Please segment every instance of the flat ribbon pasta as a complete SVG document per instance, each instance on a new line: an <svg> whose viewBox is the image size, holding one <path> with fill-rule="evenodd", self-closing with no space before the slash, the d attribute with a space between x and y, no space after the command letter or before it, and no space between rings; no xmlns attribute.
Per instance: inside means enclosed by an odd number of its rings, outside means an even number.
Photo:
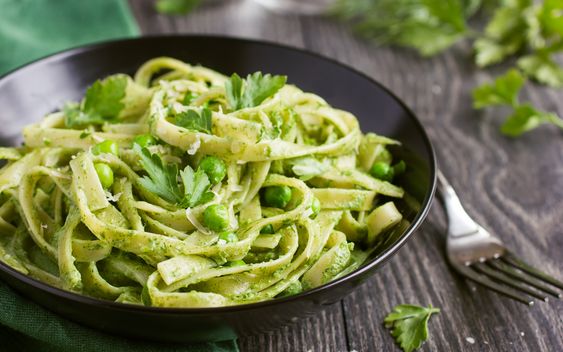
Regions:
<svg viewBox="0 0 563 352"><path fill-rule="evenodd" d="M0 148L0 158L5 164L0 170L0 260L19 271L54 286L106 300L163 307L212 307L250 303L298 293L324 284L356 269L374 252L386 233L393 233L409 225L394 202L404 196L403 188L368 174L373 163L391 163L392 157L387 147L399 142L382 136L361 133L357 119L348 112L331 107L323 98L285 83L285 78L256 73L245 78L227 77L206 67L191 65L172 58L155 58L142 65L133 78L119 73L94 84L80 103L68 106L23 129L25 145L19 148ZM227 231L215 230L206 220L208 208L223 205L228 218ZM211 155L224 164L224 178L214 181L201 164ZM271 203L265 193L269 189L290 191L282 205Z"/></svg>

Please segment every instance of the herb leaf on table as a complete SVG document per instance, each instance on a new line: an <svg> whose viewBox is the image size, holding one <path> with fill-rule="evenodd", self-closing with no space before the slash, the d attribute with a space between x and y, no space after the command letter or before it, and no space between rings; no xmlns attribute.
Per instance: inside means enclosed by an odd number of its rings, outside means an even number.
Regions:
<svg viewBox="0 0 563 352"><path fill-rule="evenodd" d="M475 61L479 68L498 63L522 49L526 44L527 39L526 34L527 23L524 14L524 10L531 4L529 0L507 2L496 9L489 23L486 25L483 37L477 39L474 44L475 52Z"/></svg>
<svg viewBox="0 0 563 352"><path fill-rule="evenodd" d="M176 15L181 15L186 14L195 9L200 4L202 0L157 0L155 5L156 11L163 14Z"/></svg>
<svg viewBox="0 0 563 352"><path fill-rule="evenodd" d="M518 103L517 94L525 82L525 76L539 83L553 87L563 87L563 69L556 59L557 54L563 52L563 0L546 0L539 2L526 0L484 1L480 0L338 0L332 12L337 17L352 24L358 33L381 44L397 45L414 49L424 56L431 56L442 52L462 39L473 39L475 65L481 68L501 63L516 55L516 65L520 71L511 70L492 84L476 88L473 93L474 108L478 109L494 105L509 105L514 110L500 130L505 134L514 137L545 123L561 126L561 120L556 114L543 112L527 104L522 105ZM477 14L482 17L490 17L481 33L473 29L469 24L470 17Z"/></svg>
<svg viewBox="0 0 563 352"><path fill-rule="evenodd" d="M500 129L503 134L512 137L516 137L526 132L534 129L543 124L553 124L563 129L563 120L553 113L545 112L539 110L528 103L521 104L518 98L519 92L526 80L519 71L515 69L511 69L505 74L499 77L492 83L483 85L473 89L473 106L478 109L496 105L511 107L513 111L506 119Z"/></svg>
<svg viewBox="0 0 563 352"><path fill-rule="evenodd" d="M512 137L516 137L539 126L540 125L546 123L551 123L563 128L563 121L556 114L544 112L538 110L529 104L524 104L516 107L512 115L507 118L501 127L501 132L506 135Z"/></svg>
<svg viewBox="0 0 563 352"><path fill-rule="evenodd" d="M477 109L489 106L498 105L510 105L514 106L518 104L518 97L520 90L525 83L525 79L519 71L511 68L505 75L499 77L491 84L485 84L474 89L473 94L473 106Z"/></svg>
<svg viewBox="0 0 563 352"><path fill-rule="evenodd" d="M530 77L532 77L539 82L554 87L563 87L563 69L549 56L538 54L530 55L520 58L517 63L519 68Z"/></svg>
<svg viewBox="0 0 563 352"><path fill-rule="evenodd" d="M424 307L406 304L402 304L394 307L392 312L387 315L384 320L385 327L391 329L391 334L402 349L406 352L411 352L420 347L428 337L428 322L432 314L440 312L440 309L431 306Z"/></svg>
<svg viewBox="0 0 563 352"><path fill-rule="evenodd" d="M438 53L446 49L466 35L465 8L460 0L423 0L419 1L405 0L339 0L333 10L338 17L349 20L354 23L354 28L359 34L383 44L390 44L413 48L424 56L430 56Z"/></svg>

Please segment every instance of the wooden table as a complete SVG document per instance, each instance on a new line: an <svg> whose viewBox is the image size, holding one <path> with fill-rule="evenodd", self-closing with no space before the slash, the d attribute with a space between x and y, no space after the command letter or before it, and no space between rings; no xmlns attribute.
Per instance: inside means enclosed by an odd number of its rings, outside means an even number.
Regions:
<svg viewBox="0 0 563 352"><path fill-rule="evenodd" d="M472 62L470 45L465 43L436 58L423 60L411 51L376 47L356 38L343 26L324 18L285 16L270 13L251 1L228 0L207 5L186 16L165 16L155 13L152 0L129 0L144 34L171 33L208 33L265 39L311 50L345 63L370 75L392 90L410 106L422 121L434 144L441 167L459 193L470 214L483 225L495 233L520 255L531 263L562 279L563 223L563 138L559 130L545 126L519 139L508 139L498 133L500 111L475 112L471 107L470 92L473 87L491 78L491 72L476 70ZM440 205L436 201L425 223L404 248L376 275L354 293L317 316L271 334L240 338L239 347L243 351L399 351L389 333L381 324L384 317L396 304L407 303L438 306L442 314L433 317L429 325L430 337L422 351L563 351L563 304L560 300L527 307L469 283L454 273L445 263L444 252L445 221ZM524 90L524 98L545 109L563 114L563 92L533 87Z"/></svg>

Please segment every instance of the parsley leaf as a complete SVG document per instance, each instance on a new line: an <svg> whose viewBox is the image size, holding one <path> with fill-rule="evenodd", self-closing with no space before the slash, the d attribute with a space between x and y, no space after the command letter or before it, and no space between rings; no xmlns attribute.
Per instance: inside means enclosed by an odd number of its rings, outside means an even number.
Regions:
<svg viewBox="0 0 563 352"><path fill-rule="evenodd" d="M210 201L214 196L212 192L208 191L211 185L207 174L202 169L198 169L196 173L189 165L184 170L180 172L181 177L184 187L184 196L180 204L183 207L193 207Z"/></svg>
<svg viewBox="0 0 563 352"><path fill-rule="evenodd" d="M523 15L524 9L530 5L529 0L511 1L496 9L492 18L485 28L485 37L476 40L474 46L476 53L475 60L477 65L482 67L497 63L521 49L526 43L526 30L527 26L525 18Z"/></svg>
<svg viewBox="0 0 563 352"><path fill-rule="evenodd" d="M563 87L563 70L551 57L544 55L537 54L535 55L530 55L520 58L517 63L519 68L525 73L539 82L554 87Z"/></svg>
<svg viewBox="0 0 563 352"><path fill-rule="evenodd" d="M264 75L260 72L255 72L254 74L247 76L246 81L243 98L243 103L245 107L252 107L260 104L269 97L273 95L285 85L287 77L278 75L272 76L269 74Z"/></svg>
<svg viewBox="0 0 563 352"><path fill-rule="evenodd" d="M562 38L563 34L563 3L559 0L544 0L543 5L540 11L538 16L543 28L543 32L550 36L556 35Z"/></svg>
<svg viewBox="0 0 563 352"><path fill-rule="evenodd" d="M539 126L540 125L546 123L550 123L563 128L563 120L553 113L548 113L539 111L529 104L525 104L516 107L514 113L508 117L501 127L501 132L506 135L512 137L516 137Z"/></svg>
<svg viewBox="0 0 563 352"><path fill-rule="evenodd" d="M476 5L474 0L469 6L466 1L456 0L422 0L418 1L406 0L339 0L336 4L334 11L339 17L353 22L356 32L377 42L385 44L392 44L416 49L422 56L429 56L439 53L464 37L466 33L466 26L465 15L474 11Z"/></svg>
<svg viewBox="0 0 563 352"><path fill-rule="evenodd" d="M96 81L92 86L87 89L84 101L84 111L87 113L94 113L105 119L109 119L116 118L125 105L120 101L125 97L128 81L128 77L124 75L113 75L115 76L110 76L103 80Z"/></svg>
<svg viewBox="0 0 563 352"><path fill-rule="evenodd" d="M518 70L512 69L505 74L496 79L493 84L485 84L474 89L473 92L473 106L477 109L494 105L516 105L518 102L518 95L520 90L525 83L525 79Z"/></svg>
<svg viewBox="0 0 563 352"><path fill-rule="evenodd" d="M141 165L148 174L148 178L147 175L140 179L141 184L148 190L156 194L171 203L180 203L183 198L178 185L178 168L176 164L164 164L159 155L157 154L151 154L147 148L141 148L138 144L134 144L134 150L140 159L139 161Z"/></svg>
<svg viewBox="0 0 563 352"><path fill-rule="evenodd" d="M206 173L199 168L196 173L189 165L179 172L182 181L183 189L183 193L178 182L178 168L175 163L165 164L157 154L151 154L147 148L142 148L138 144L134 144L134 151L139 157L139 161L141 165L148 174L140 179L141 184L148 190L156 194L167 201L178 205L184 208L196 206L210 201L215 195L209 191L211 183Z"/></svg>
<svg viewBox="0 0 563 352"><path fill-rule="evenodd" d="M498 41L488 38L480 38L476 40L474 44L475 56L475 62L480 67L488 66L502 61L507 57L513 54L522 47L522 43L517 37L513 37L511 40L504 43L499 43Z"/></svg>
<svg viewBox="0 0 563 352"><path fill-rule="evenodd" d="M439 308L433 308L431 304L427 307L422 307L414 305L403 304L394 307L392 312L384 318L385 327L392 329L391 334L402 349L406 352L411 352L421 346L423 342L427 340L428 336L428 329L427 325L431 315L440 312Z"/></svg>
<svg viewBox="0 0 563 352"><path fill-rule="evenodd" d="M191 109L181 113L175 116L175 125L188 129L206 133L211 134L212 124L212 111L204 107L199 114L197 111Z"/></svg>
<svg viewBox="0 0 563 352"><path fill-rule="evenodd" d="M84 139L88 137L92 134L92 131L88 130L83 130L79 136L80 139Z"/></svg>
<svg viewBox="0 0 563 352"><path fill-rule="evenodd" d="M157 0L155 7L158 13L178 15L186 14L191 11L195 9L201 2L201 0Z"/></svg>
<svg viewBox="0 0 563 352"><path fill-rule="evenodd" d="M517 70L513 69L508 71L505 75L498 77L493 84L486 84L476 88L473 92L473 106L478 109L485 107L496 105L507 105L513 108L513 113L509 115L501 127L501 132L506 135L512 137L516 137L541 125L547 123L552 124L563 129L563 121L555 114L540 111L527 103L521 105L518 101L518 94L525 82L525 78Z"/></svg>
<svg viewBox="0 0 563 352"><path fill-rule="evenodd" d="M97 81L87 89L84 99L81 105L75 104L67 104L63 110L65 114L65 123L67 127L73 127L94 124L102 124L106 122L115 120L124 107L124 105L122 101L126 94L126 89L129 82L128 76L119 74L107 77L106 79Z"/></svg>
<svg viewBox="0 0 563 352"><path fill-rule="evenodd" d="M186 93L182 101L182 104L187 106L191 105L191 104L197 97L194 93L190 92Z"/></svg>
<svg viewBox="0 0 563 352"><path fill-rule="evenodd" d="M244 80L235 73L231 77L225 84L226 95L229 105L233 111L239 110L245 108L254 107L259 105L268 98L273 95L285 85L287 77L278 75L273 76L269 74L264 75L260 72L255 72L255 73L248 75L246 79Z"/></svg>
<svg viewBox="0 0 563 352"><path fill-rule="evenodd" d="M523 12L527 25L527 35L529 46L533 51L529 54L519 59L517 63L519 68L530 77L541 83L554 87L563 87L563 70L552 56L563 49L563 3L559 0L546 0L539 4L531 6Z"/></svg>
<svg viewBox="0 0 563 352"><path fill-rule="evenodd" d="M242 108L242 104L243 80L238 74L234 73L230 78L230 80L226 81L225 84L226 95L227 101L232 110L237 110Z"/></svg>
<svg viewBox="0 0 563 352"><path fill-rule="evenodd" d="M89 125L100 124L108 122L99 115L93 115L87 114L81 109L79 104L75 103L67 103L63 108L63 113L65 117L65 125L70 128Z"/></svg>

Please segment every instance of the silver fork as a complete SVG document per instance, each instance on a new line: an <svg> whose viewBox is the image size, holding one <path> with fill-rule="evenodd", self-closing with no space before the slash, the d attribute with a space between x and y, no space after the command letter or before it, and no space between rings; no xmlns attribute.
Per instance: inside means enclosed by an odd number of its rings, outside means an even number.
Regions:
<svg viewBox="0 0 563 352"><path fill-rule="evenodd" d="M442 173L438 169L438 193L444 205L448 221L447 244L446 252L449 263L457 271L471 280L497 292L528 305L533 305L534 301L526 295L548 302L548 295L561 299L561 293L552 286L563 290L563 283L525 263L508 250L498 238L492 235L472 219L463 208L457 195Z"/></svg>

